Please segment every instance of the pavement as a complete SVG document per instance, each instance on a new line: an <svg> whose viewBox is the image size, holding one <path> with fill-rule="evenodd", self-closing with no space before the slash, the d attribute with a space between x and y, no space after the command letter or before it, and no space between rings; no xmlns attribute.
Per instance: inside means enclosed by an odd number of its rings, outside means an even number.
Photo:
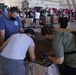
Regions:
<svg viewBox="0 0 76 75"><path fill-rule="evenodd" d="M76 21L72 22L70 22L70 27L69 25L68 29L76 30ZM25 27L31 26L32 21L30 20L32 19L26 19L26 22ZM54 24L55 27L58 27L58 24Z"/></svg>
<svg viewBox="0 0 76 75"><path fill-rule="evenodd" d="M74 22L70 22L70 27L69 25L68 29L76 30L76 21ZM58 24L54 24L55 27L58 27Z"/></svg>

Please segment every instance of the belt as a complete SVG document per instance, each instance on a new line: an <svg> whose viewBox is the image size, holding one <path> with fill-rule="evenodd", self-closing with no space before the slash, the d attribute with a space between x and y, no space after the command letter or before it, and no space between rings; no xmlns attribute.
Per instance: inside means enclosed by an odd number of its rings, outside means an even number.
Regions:
<svg viewBox="0 0 76 75"><path fill-rule="evenodd" d="M76 49L75 51L67 52L63 53L66 54L75 54L76 53Z"/></svg>

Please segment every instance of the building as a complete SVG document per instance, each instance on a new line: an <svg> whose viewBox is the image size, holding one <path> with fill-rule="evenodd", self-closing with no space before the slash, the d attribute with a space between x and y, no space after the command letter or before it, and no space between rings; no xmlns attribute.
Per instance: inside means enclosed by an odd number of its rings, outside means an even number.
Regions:
<svg viewBox="0 0 76 75"><path fill-rule="evenodd" d="M55 8L59 8L60 6L60 1L58 0L25 0L23 4L25 5L23 5L25 9L27 6L30 7L44 7L42 8L48 7Z"/></svg>
<svg viewBox="0 0 76 75"><path fill-rule="evenodd" d="M3 3L9 7L14 6L18 6L20 9L22 6L22 2L25 0L0 0L0 3Z"/></svg>
<svg viewBox="0 0 76 75"><path fill-rule="evenodd" d="M17 7L22 8L25 7L23 8L30 7L37 7L35 6L41 7L45 7L58 8L76 8L76 0L0 0L0 3L3 3L9 7L12 6L19 6Z"/></svg>
<svg viewBox="0 0 76 75"><path fill-rule="evenodd" d="M26 6L31 7L37 7L35 6L41 7L45 7L58 8L76 8L76 0L25 0L23 3L24 8L28 7Z"/></svg>

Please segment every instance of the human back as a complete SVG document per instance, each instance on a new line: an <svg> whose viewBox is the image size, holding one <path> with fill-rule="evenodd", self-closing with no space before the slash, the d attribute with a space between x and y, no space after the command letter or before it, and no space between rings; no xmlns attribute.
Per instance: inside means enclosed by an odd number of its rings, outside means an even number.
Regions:
<svg viewBox="0 0 76 75"><path fill-rule="evenodd" d="M25 56L29 46L32 45L30 46L34 46L34 41L33 43L32 37L31 39L28 35L24 34L16 34L12 35L9 39L10 39L8 43L1 53L1 55L7 57L7 58L16 59L24 59Z"/></svg>
<svg viewBox="0 0 76 75"><path fill-rule="evenodd" d="M6 74L4 75L25 75L26 71L26 69L24 68L26 68L24 64L25 62L24 63L24 58L26 58L26 53L28 49L30 59L31 61L35 61L36 58L35 53L35 46L33 41L31 37L35 36L34 35L34 31L32 29L28 29L23 31L25 32L23 34L19 34L18 32L18 34L14 34L1 45L0 50L1 51L0 58L0 74L2 75ZM24 34L25 33L27 34Z"/></svg>

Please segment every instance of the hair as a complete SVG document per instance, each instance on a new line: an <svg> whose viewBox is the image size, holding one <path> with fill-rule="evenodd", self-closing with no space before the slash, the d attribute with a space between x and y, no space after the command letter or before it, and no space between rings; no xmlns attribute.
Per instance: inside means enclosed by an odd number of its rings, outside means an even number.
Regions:
<svg viewBox="0 0 76 75"><path fill-rule="evenodd" d="M46 26L41 29L41 34L45 36L47 34L53 34L54 31L55 33L55 27L52 25L48 26Z"/></svg>
<svg viewBox="0 0 76 75"><path fill-rule="evenodd" d="M11 7L9 10L9 11L14 12L15 12L19 13L19 11L18 7Z"/></svg>
<svg viewBox="0 0 76 75"><path fill-rule="evenodd" d="M35 35L35 33L33 29L27 29L23 31L25 32L24 33L28 34L29 32L31 35Z"/></svg>

